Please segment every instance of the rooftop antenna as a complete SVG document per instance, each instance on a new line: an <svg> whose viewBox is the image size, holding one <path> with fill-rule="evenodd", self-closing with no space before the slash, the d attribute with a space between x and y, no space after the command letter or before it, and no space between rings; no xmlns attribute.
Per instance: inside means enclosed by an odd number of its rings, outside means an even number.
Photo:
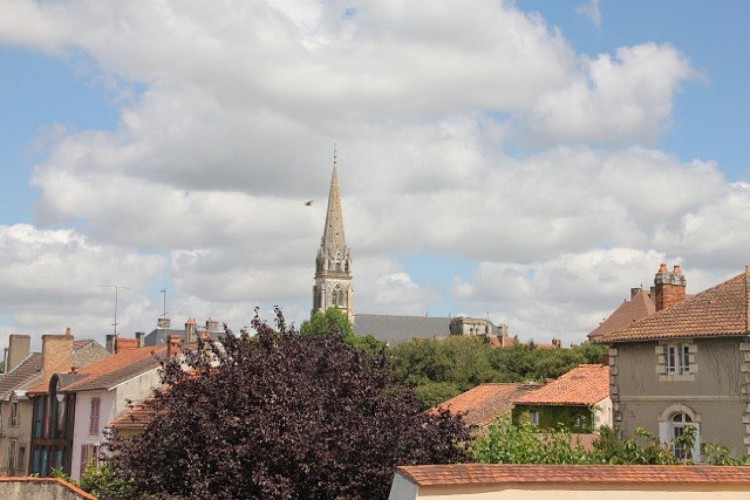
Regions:
<svg viewBox="0 0 750 500"><path fill-rule="evenodd" d="M118 300L118 293L120 289L128 290L131 288L127 287L118 285L101 285L99 286L110 288L114 288L115 292L114 318L114 322L111 324L114 328L114 334L117 338L117 325L119 324L117 320Z"/></svg>
<svg viewBox="0 0 750 500"><path fill-rule="evenodd" d="M334 140L333 149L333 164L335 168L337 165L337 156L336 143Z"/></svg>
<svg viewBox="0 0 750 500"><path fill-rule="evenodd" d="M166 303L166 295L167 289L166 287L160 290L160 291L163 296L163 311L162 318L166 318L167 316Z"/></svg>

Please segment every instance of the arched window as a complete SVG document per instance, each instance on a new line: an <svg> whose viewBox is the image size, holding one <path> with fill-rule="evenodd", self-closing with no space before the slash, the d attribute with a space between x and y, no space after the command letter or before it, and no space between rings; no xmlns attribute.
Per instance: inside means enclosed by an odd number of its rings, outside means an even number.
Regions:
<svg viewBox="0 0 750 500"><path fill-rule="evenodd" d="M701 445L700 424L700 418L689 408L683 405L674 405L662 413L659 423L659 436L661 442L667 444L678 459L691 461L697 463L701 462L700 443ZM687 428L690 428L693 440L692 444L686 440Z"/></svg>

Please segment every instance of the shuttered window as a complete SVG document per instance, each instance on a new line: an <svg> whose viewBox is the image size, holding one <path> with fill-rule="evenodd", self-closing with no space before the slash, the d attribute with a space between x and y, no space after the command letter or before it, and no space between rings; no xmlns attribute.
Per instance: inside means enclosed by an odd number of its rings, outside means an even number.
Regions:
<svg viewBox="0 0 750 500"><path fill-rule="evenodd" d="M80 477L82 477L85 471L86 466L89 459L88 451L89 453L89 446L86 444L81 445L81 446L81 450L80 473Z"/></svg>
<svg viewBox="0 0 750 500"><path fill-rule="evenodd" d="M89 431L90 435L98 435L100 428L100 398L91 398L90 426Z"/></svg>

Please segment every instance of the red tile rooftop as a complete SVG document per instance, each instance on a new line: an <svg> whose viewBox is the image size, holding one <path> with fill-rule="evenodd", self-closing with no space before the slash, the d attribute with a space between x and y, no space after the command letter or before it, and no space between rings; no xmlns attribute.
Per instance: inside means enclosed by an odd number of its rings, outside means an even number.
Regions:
<svg viewBox="0 0 750 500"><path fill-rule="evenodd" d="M609 367L601 364L582 364L571 370L560 377L537 390L521 396L514 400L514 404L563 405L583 405L590 406L598 403L609 396Z"/></svg>
<svg viewBox="0 0 750 500"><path fill-rule="evenodd" d="M750 484L750 467L736 466L687 466L683 465L667 466L623 465L515 465L459 464L451 465L402 466L397 468L398 472L414 484L421 486L453 486L534 483L539 484L562 483L614 484L706 484L711 483Z"/></svg>
<svg viewBox="0 0 750 500"><path fill-rule="evenodd" d="M483 426L488 425L496 419L511 412L513 400L530 391L538 389L542 385L532 384L508 383L487 383L482 384L447 401L430 410L446 409L454 413L460 413L464 415L464 422L469 425Z"/></svg>
<svg viewBox="0 0 750 500"><path fill-rule="evenodd" d="M750 327L750 309L748 305L750 286L750 271L746 270L733 278L686 299L678 304L663 310L621 329L593 339L597 342L623 342L688 337L732 336L746 335Z"/></svg>

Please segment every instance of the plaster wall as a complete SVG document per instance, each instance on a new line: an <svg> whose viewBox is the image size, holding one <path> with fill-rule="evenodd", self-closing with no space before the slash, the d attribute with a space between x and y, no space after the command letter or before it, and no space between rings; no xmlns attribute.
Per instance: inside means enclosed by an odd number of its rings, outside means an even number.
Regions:
<svg viewBox="0 0 750 500"><path fill-rule="evenodd" d="M15 400L18 404L18 414L17 425L10 425L11 411L11 401L2 401L0 404L0 414L2 434L0 438L0 475L4 476L13 475L25 475L27 471L30 449L31 431L33 407L32 403L25 397L21 397ZM16 440L16 466L15 471L8 470L9 460L9 444L11 440ZM19 451L21 447L25 448L25 454L24 463L19 463Z"/></svg>
<svg viewBox="0 0 750 500"><path fill-rule="evenodd" d="M389 500L518 500L548 500L553 497L557 500L600 500L608 495L616 496L620 500L733 500L746 499L750 493L750 486L730 488L726 485L716 485L700 487L674 484L649 486L623 485L588 485L584 484L518 485L509 484L484 486L474 486L418 487L414 493L410 493L408 486L394 482Z"/></svg>
<svg viewBox="0 0 750 500"><path fill-rule="evenodd" d="M696 352L691 367L691 377L678 377L671 379L659 373L658 366L657 342L616 344L617 354L614 358L613 379L615 383L612 389L621 420L614 423L624 436L633 436L637 427L643 427L658 437L658 421L669 408L677 404L688 408L698 417L700 424L701 440L727 446L736 456L745 451L743 415L746 403L742 391L743 375L741 369L743 358L739 338L715 338L695 340Z"/></svg>

